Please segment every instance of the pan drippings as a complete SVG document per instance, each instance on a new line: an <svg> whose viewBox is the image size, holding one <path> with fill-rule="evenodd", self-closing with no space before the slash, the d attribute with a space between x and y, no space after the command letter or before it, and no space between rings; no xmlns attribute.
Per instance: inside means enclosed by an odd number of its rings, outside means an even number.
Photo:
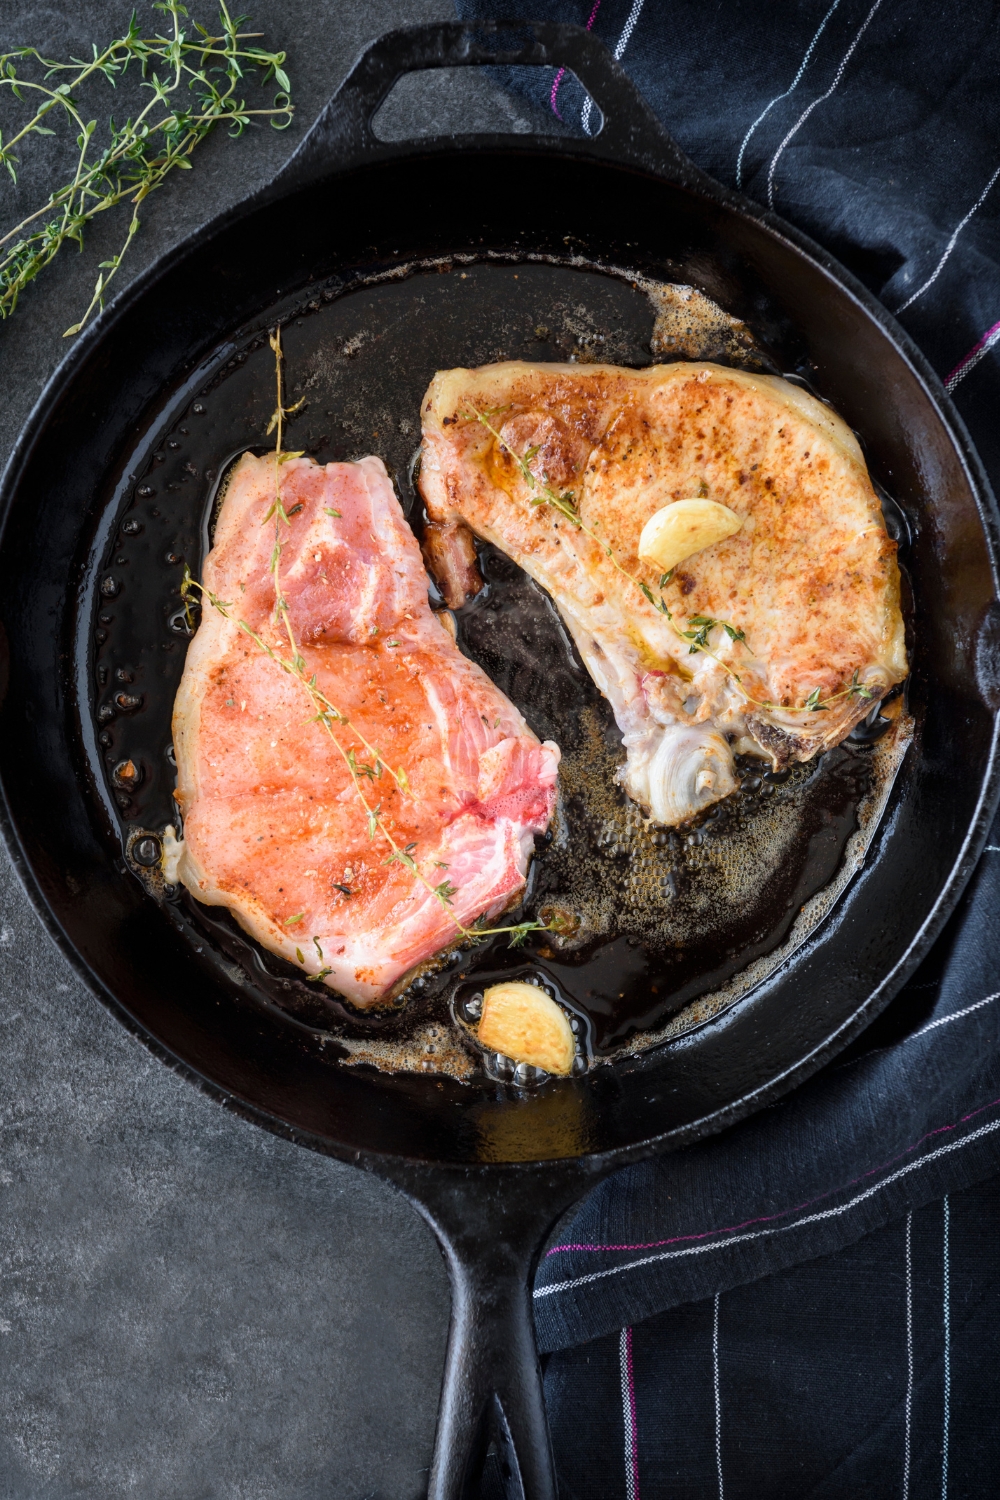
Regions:
<svg viewBox="0 0 1000 1500"><path fill-rule="evenodd" d="M739 762L740 790L694 825L671 831L648 822L614 781L623 751L610 709L585 671L549 598L504 555L486 546L479 557L487 588L457 614L458 642L523 713L539 739L554 738L563 750L559 802L551 834L538 843L523 910L552 926L515 951L496 938L478 949L440 954L384 1010L364 1016L253 943L227 914L163 888L154 860L166 824L176 823L169 720L191 627L178 595L185 564L199 574L215 492L233 453L261 450L273 399L273 361L265 336L254 332L190 395L155 416L109 550L94 604L94 710L110 795L117 807L130 864L195 946L208 944L225 954L232 979L252 998L329 1037L328 1054L355 1062L465 1075L481 1061L453 1008L495 978L539 977L577 1017L588 1056L601 1060L702 1020L748 987L817 921L859 862L906 744L908 723L895 707L881 739L870 732L776 778L758 761ZM444 276L437 269L374 285L320 289L284 328L292 400L307 402L286 440L322 462L381 454L416 532L423 524L412 478L421 396L435 369L507 358L586 357L593 348L608 362L648 365L655 309L639 284L574 266L455 263Z"/></svg>

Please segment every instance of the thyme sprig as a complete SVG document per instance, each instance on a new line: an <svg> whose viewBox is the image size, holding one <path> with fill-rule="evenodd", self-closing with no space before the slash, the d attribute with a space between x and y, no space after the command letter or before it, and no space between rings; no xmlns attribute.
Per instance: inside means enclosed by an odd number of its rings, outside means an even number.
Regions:
<svg viewBox="0 0 1000 1500"><path fill-rule="evenodd" d="M733 643L741 643L753 655L743 630L725 620L699 615L689 617L687 629L682 629L676 622L661 592L673 581L675 570L663 573L659 580L659 592L656 596L647 583L620 563L610 544L582 521L573 491L555 492L545 474L540 481L530 466L542 445L529 446L523 455L518 454L488 419L506 408L497 408L481 412L473 408L461 415L464 420L477 419L515 463L529 491L529 502L533 507L548 504L596 543L620 574L639 589L650 605L665 618L678 638L689 643L689 654L703 653L719 665L740 687L745 698L759 708L789 712L811 712L826 711L831 703L846 696L870 701L874 696L870 689L860 683L858 669L854 669L851 682L842 690L823 698L818 687L810 694L803 705L791 708L773 702L754 698L744 686L741 674L711 650L709 639L710 631L720 625Z"/></svg>
<svg viewBox="0 0 1000 1500"><path fill-rule="evenodd" d="M688 623L689 628L681 633L684 638L692 642L688 654L707 650L709 632L715 627L721 625L731 640L745 643L746 639L743 630L735 627L727 621L700 615L689 617Z"/></svg>
<svg viewBox="0 0 1000 1500"><path fill-rule="evenodd" d="M383 864L400 863L439 904L463 940L474 943L505 934L511 947L521 946L531 931L547 930L546 924L532 920L497 927L465 926L451 909L458 889L445 878L435 884L425 877L417 862L415 841L401 847L388 825L380 801L373 804L365 790L388 772L402 796L415 797L403 767L393 768L379 751L319 687L316 674L307 675L307 665L297 642L281 580L281 560L285 538L282 528L290 528L292 512L286 511L281 492L281 466L302 453L283 449L284 426L288 418L301 408L303 400L288 408L284 404L280 327L269 339L275 355L277 404L267 432L276 431L274 458L275 498L261 522L275 521L275 539L269 565L275 593L274 620L284 634L291 656L286 656L243 619L233 614L232 606L196 580L186 567L181 592L186 604L195 588L220 615L236 624L278 668L297 680L308 695L315 711L310 722L321 724L347 768L356 795L365 814L368 837L373 841L379 834L391 850ZM355 749L342 744L335 727L349 727L371 757L369 762L359 761ZM353 892L344 884L336 885L347 900ZM312 979L321 979L333 971L326 966ZM313 938L321 964L325 961L317 937ZM304 967L305 961L298 948L295 955ZM301 913L284 924L300 921ZM438 868L448 868L439 861L433 861Z"/></svg>
<svg viewBox="0 0 1000 1500"><path fill-rule="evenodd" d="M41 205L0 237L0 318L11 316L24 289L70 240L82 250L85 230L95 216L128 200L133 211L119 252L101 263L90 305L64 336L79 332L102 301L140 225L137 206L176 169L190 169L193 150L217 125L228 124L230 136L237 137L257 118L269 119L275 129L285 129L292 117L289 77L284 69L286 54L250 44L263 34L239 30L248 17L231 16L225 0L219 0L218 34L193 21L191 32L181 26L189 13L180 0L156 0L152 8L170 18L168 35L143 36L134 11L126 33L99 51L95 43L91 61L49 59L31 46L0 55L0 87L36 106L30 119L5 142L0 132L0 163L16 183L20 154L31 135L56 135L52 126L61 121L76 129L77 156L73 176ZM99 144L96 119L87 120L81 95L85 86L101 77L114 88L133 63L151 96L137 114L119 127L111 117L106 144ZM259 71L261 86L273 79L280 90L269 107L248 108L240 90L246 71Z"/></svg>

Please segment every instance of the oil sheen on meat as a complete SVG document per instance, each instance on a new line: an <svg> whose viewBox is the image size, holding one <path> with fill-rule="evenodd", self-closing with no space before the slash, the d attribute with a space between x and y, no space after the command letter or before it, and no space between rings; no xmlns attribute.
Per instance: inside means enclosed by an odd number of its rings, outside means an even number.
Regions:
<svg viewBox="0 0 1000 1500"><path fill-rule="evenodd" d="M636 371L609 366L512 362L436 374L422 405L423 455L419 481L441 558L462 553L452 534L463 524L507 553L553 597L591 675L614 709L627 755L619 776L627 793L659 822L676 825L735 789L733 752L766 755L775 766L809 758L838 742L907 671L896 552L854 434L830 408L787 381L704 363L675 363ZM699 496L719 501L743 519L739 532L684 561L661 591L659 570L636 555L642 526L665 504ZM543 499L543 486L570 497L590 536ZM707 651L693 650L682 632L699 628L698 619L720 621L706 630ZM670 608L671 623L625 573L636 576ZM454 598L466 581L444 578L445 593ZM527 463L535 483L528 483L516 458Z"/></svg>
<svg viewBox="0 0 1000 1500"><path fill-rule="evenodd" d="M265 518L275 498L275 460L245 455L231 476L204 571L204 586L230 607L229 620L206 601L175 703L173 729L184 836L174 872L200 902L227 907L251 935L268 948L358 1005L377 1003L407 974L456 938L456 923L494 917L518 900L536 835L546 830L553 807L559 750L538 741L516 709L460 651L429 606L427 573L380 459L318 466L309 459L290 460L281 467L282 500L291 517L280 561L283 593L308 676L350 722L335 726L341 746L363 769L374 759L360 736L410 783L405 794L385 771L373 779L360 772L366 797L432 888L446 881L453 893L447 909L398 862L386 863L390 848L378 831L372 837L345 758L315 718L316 708L303 684L268 657L237 623L240 618L286 659L292 654L276 613L270 561L276 530Z"/></svg>

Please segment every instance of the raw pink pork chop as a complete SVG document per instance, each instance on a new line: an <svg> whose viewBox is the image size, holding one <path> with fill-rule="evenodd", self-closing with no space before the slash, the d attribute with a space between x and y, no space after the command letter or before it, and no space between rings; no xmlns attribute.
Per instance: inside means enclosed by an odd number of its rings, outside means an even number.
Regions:
<svg viewBox="0 0 1000 1500"><path fill-rule="evenodd" d="M380 832L369 838L367 820L343 757L320 724L306 687L274 662L238 626L241 618L287 660L292 653L274 614L275 592L270 567L275 523L262 524L275 496L275 460L245 455L233 471L204 570L204 586L232 608L229 620L206 601L175 702L173 728L184 836L175 873L200 902L227 907L260 943L312 975L360 1006L376 1004L411 970L455 939L457 926L503 913L522 892L535 835L546 830L554 804L559 748L538 741L517 710L460 650L430 608L420 553L379 458L321 466L300 458L281 466L282 500L291 517L281 556L282 588L308 676L350 722L334 731L361 766L372 762L358 730L391 768L404 770L411 790L404 795L387 772L362 784L400 848L408 847L429 884L455 888L448 912L400 863L386 863L389 847Z"/></svg>

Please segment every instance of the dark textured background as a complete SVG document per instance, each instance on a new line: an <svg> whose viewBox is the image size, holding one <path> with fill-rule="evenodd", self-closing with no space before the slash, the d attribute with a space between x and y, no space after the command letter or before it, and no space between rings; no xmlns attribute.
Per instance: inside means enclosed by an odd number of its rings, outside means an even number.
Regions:
<svg viewBox="0 0 1000 1500"><path fill-rule="evenodd" d="M395 1192L360 1173L288 1144L228 1115L156 1062L87 994L46 936L0 850L0 1495L3 1500L162 1500L408 1500L425 1492L449 1309L446 1271L430 1232ZM246 0L270 46L287 48L298 114L283 135L265 126L236 142L214 137L198 149L193 172L177 174L141 207L143 226L118 277L117 289L208 219L267 180L284 161L367 39L406 22L454 16L447 0ZM100 260L113 251L125 221L111 215L91 233L84 256L67 249L27 292L14 318L0 327L0 463L67 345L61 336L88 302ZM514 104L483 76L467 73L414 80L387 107L384 131L397 136L437 129L527 128L529 106ZM0 50L31 43L50 55L83 56L127 23L131 3L5 1L0 10ZM36 138L25 151L19 186L0 184L0 223L9 224L37 205L67 160L57 144ZM124 113L129 98L95 87L91 114ZM211 24L213 0L187 0L193 17ZM18 106L0 98L0 122L8 139ZM146 0L138 0L139 17L153 30L163 24Z"/></svg>

